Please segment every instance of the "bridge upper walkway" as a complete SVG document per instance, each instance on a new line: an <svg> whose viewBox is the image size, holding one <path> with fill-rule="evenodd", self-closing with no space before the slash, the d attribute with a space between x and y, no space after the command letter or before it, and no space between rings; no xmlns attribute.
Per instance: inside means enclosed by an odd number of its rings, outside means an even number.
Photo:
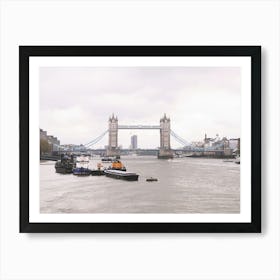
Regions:
<svg viewBox="0 0 280 280"><path fill-rule="evenodd" d="M118 129L160 129L160 126L158 125L118 125Z"/></svg>

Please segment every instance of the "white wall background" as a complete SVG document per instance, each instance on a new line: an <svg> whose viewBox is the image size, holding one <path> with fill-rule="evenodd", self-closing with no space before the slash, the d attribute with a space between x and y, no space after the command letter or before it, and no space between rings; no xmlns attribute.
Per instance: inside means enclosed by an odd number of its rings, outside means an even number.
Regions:
<svg viewBox="0 0 280 280"><path fill-rule="evenodd" d="M279 141L279 38L280 34L279 21L280 5L279 1L146 1L139 2L81 1L8 1L3 0L0 5L1 11L1 85L1 179L0 208L1 212L0 237L0 279L209 279L280 279L279 214ZM18 234L19 228L18 119L18 45L73 45L247 45L254 44L263 46L262 88L263 162L262 178L263 194L263 234L87 234Z"/></svg>

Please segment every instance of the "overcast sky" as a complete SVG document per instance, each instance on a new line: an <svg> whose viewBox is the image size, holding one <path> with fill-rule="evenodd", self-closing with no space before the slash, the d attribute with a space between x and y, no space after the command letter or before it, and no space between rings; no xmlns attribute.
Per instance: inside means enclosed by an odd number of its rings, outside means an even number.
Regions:
<svg viewBox="0 0 280 280"><path fill-rule="evenodd" d="M205 132L209 137L213 137L217 134L228 137L240 137L241 107L241 85L240 68L235 67L103 67L41 67L40 72L40 128L47 130L49 134L58 137L62 144L84 144L97 137L108 128L108 118L113 113L118 116L119 124L143 124L158 125L161 118L165 112L171 120L171 129L180 136L189 141L203 140ZM138 135L138 145L142 148L154 148L159 146L159 130L119 130L119 144L127 148L130 144L130 137L134 134ZM108 142L107 134L94 148L104 147ZM171 143L173 147L181 146L171 138Z"/></svg>

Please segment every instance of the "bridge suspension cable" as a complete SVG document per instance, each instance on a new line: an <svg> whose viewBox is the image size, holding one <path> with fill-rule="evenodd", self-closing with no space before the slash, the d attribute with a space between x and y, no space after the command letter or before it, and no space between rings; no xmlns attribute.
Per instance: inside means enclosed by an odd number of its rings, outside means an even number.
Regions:
<svg viewBox="0 0 280 280"><path fill-rule="evenodd" d="M107 134L108 130L105 131L100 135L96 138L89 142L83 145L86 147L87 148L88 148L96 144L101 140L102 140L103 137Z"/></svg>
<svg viewBox="0 0 280 280"><path fill-rule="evenodd" d="M172 130L170 131L170 135L174 137L175 140L184 146L192 146L191 142L190 144L189 142L178 135Z"/></svg>

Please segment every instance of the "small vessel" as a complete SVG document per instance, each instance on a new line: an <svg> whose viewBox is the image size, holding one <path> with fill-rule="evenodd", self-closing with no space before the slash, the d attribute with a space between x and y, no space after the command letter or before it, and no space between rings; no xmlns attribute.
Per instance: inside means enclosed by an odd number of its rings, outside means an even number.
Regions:
<svg viewBox="0 0 280 280"><path fill-rule="evenodd" d="M138 179L139 175L135 173L129 172L118 170L110 170L106 169L108 170L104 170L105 175L108 177L114 178L117 179L121 179L129 181L138 181Z"/></svg>
<svg viewBox="0 0 280 280"><path fill-rule="evenodd" d="M237 155L235 161L236 164L240 164L240 155Z"/></svg>
<svg viewBox="0 0 280 280"><path fill-rule="evenodd" d="M81 156L76 158L76 166L77 167L73 168L73 174L79 176L87 176L91 174L92 170L89 169L89 158L86 156Z"/></svg>
<svg viewBox="0 0 280 280"><path fill-rule="evenodd" d="M93 170L92 169L91 175L96 176L100 176L105 175L104 171L105 170L101 168L103 167L101 163L98 163L97 165L97 169Z"/></svg>
<svg viewBox="0 0 280 280"><path fill-rule="evenodd" d="M111 163L113 164L109 167L108 166L108 170L115 170L126 171L126 167L124 166L120 160L115 160Z"/></svg>
<svg viewBox="0 0 280 280"><path fill-rule="evenodd" d="M73 155L69 156L64 154L61 154L60 160L56 161L55 166L56 173L67 174L71 174L73 169L75 166L74 156Z"/></svg>
<svg viewBox="0 0 280 280"><path fill-rule="evenodd" d="M158 181L158 179L156 178L151 177L146 179L147 182L151 182Z"/></svg>
<svg viewBox="0 0 280 280"><path fill-rule="evenodd" d="M106 157L102 157L101 161L104 162L112 162L115 158L107 156Z"/></svg>

